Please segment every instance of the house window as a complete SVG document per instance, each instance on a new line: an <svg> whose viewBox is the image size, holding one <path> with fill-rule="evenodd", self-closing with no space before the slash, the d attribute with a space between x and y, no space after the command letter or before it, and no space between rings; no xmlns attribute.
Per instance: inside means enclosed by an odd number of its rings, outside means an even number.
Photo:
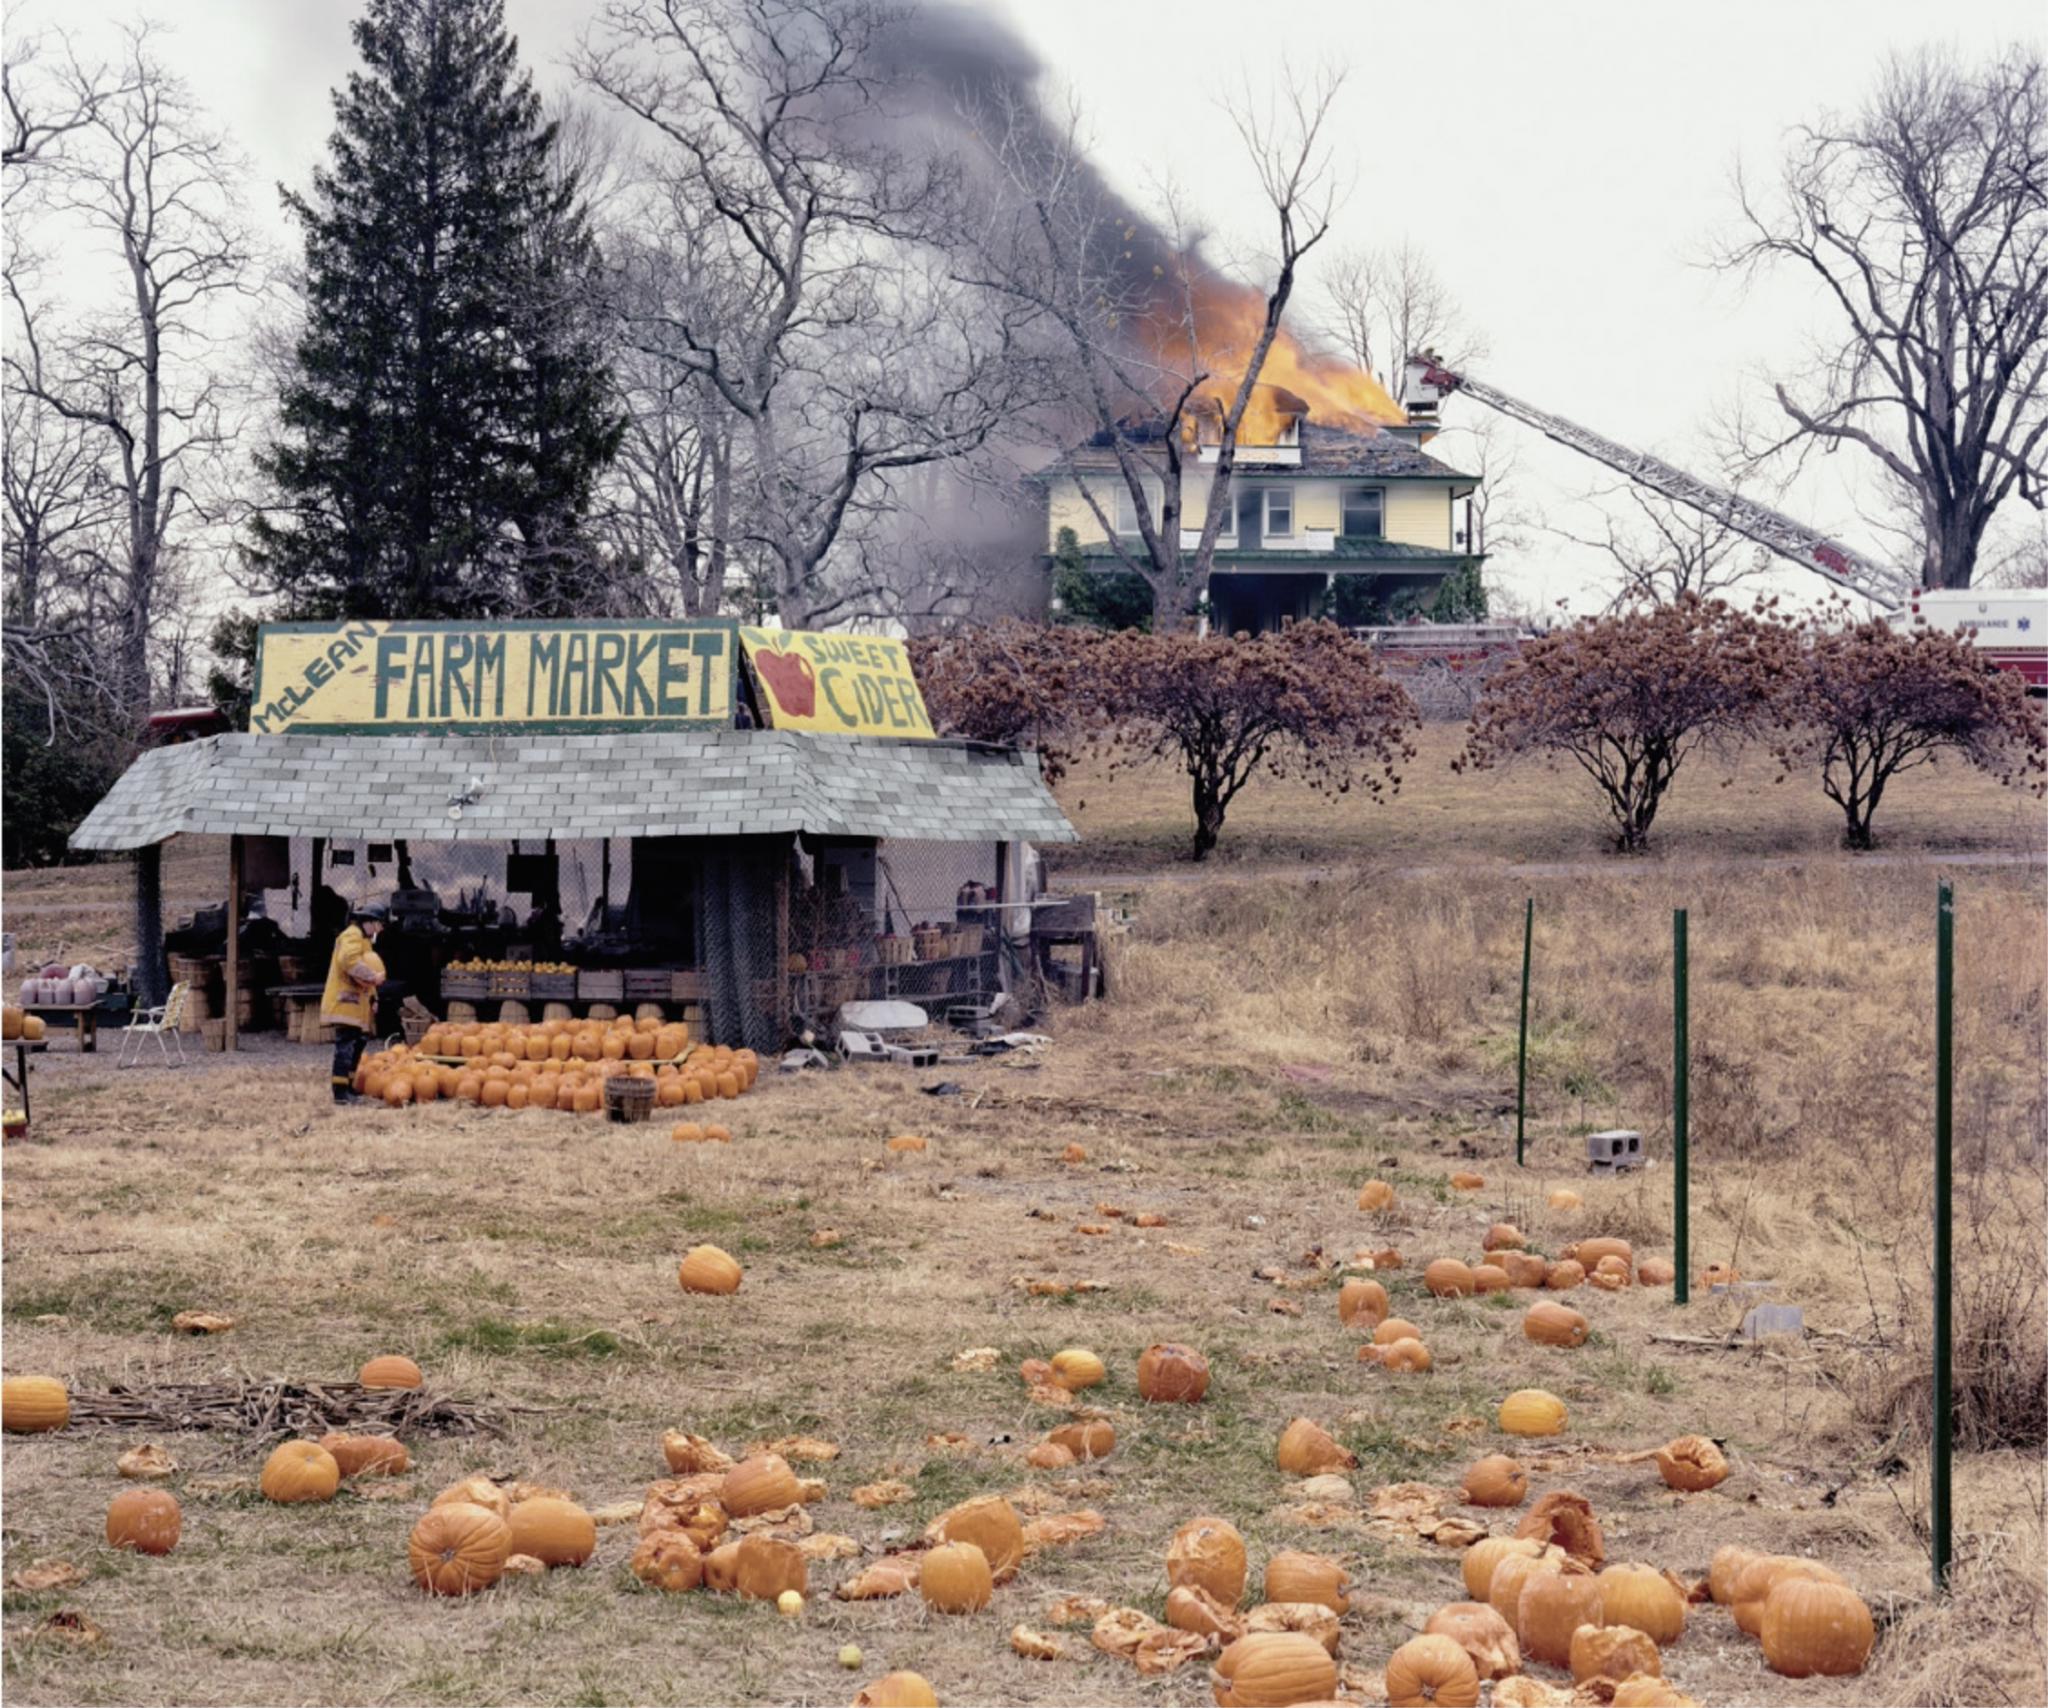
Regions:
<svg viewBox="0 0 2048 1708"><path fill-rule="evenodd" d="M1293 492L1291 487L1273 486L1264 489L1264 505L1265 509L1263 531L1267 537L1290 538L1294 532Z"/></svg>
<svg viewBox="0 0 2048 1708"><path fill-rule="evenodd" d="M1342 535L1349 537L1378 539L1384 537L1385 493L1381 488L1351 488L1344 491L1342 498Z"/></svg>
<svg viewBox="0 0 2048 1708"><path fill-rule="evenodd" d="M1119 536L1138 536L1141 532L1138 510L1128 483L1120 482L1115 490L1115 503L1114 510L1116 530Z"/></svg>

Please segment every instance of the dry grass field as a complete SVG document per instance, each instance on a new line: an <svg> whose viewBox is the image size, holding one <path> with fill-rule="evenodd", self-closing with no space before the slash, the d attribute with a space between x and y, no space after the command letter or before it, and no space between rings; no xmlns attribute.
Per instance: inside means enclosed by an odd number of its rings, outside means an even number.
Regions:
<svg viewBox="0 0 2048 1708"><path fill-rule="evenodd" d="M923 1096L939 1075L870 1068L764 1079L730 1110L730 1146L672 1144L658 1125L456 1106L335 1111L319 1051L282 1049L125 1074L59 1044L37 1069L34 1135L5 1151L5 1369L60 1374L77 1390L347 1378L372 1353L411 1353L433 1392L480 1409L495 1433L412 1437L413 1472L315 1506L271 1507L253 1489L270 1438L245 1431L82 1427L4 1445L5 1695L10 1703L835 1703L892 1667L924 1672L945 1703L1208 1703L1202 1664L1149 1680L1068 1629L1064 1660L1019 1659L1005 1639L1072 1593L1161 1613L1166 1539L1189 1516L1229 1517L1259 1560L1285 1546L1337 1554L1358 1585L1342 1636L1348 1698L1367 1703L1386 1655L1459 1588L1457 1552L1370 1521L1370 1491L1403 1480L1454 1490L1466 1463L1510 1445L1493 1423L1503 1393L1543 1385L1571 1407L1564 1435L1516 1447L1536 1490L1577 1489L1601 1515L1609 1553L1699 1577L1721 1543L1811 1554L1841 1571L1876 1612L1879 1644L1860 1678L1782 1680L1719 1608L1697 1608L1663 1669L1703 1704L2043 1702L2045 1189L2048 934L2038 808L1949 772L1905 786L1879 819L1893 860L1840 857L1824 800L1754 771L1682 779L1650 861L1603 859L1597 815L1564 774L1455 780L1419 762L1392 807L1325 807L1290 789L1246 794L1212 873L1171 866L1185 808L1170 776L1069 787L1084 842L1066 868L1120 874L1134 923L1110 948L1111 1000L1049 1015L1045 1051L944 1069L963 1095ZM729 1448L802 1432L839 1444L812 1520L876 1553L974 1492L1103 1515L1100 1534L1034 1555L984 1614L946 1619L909 1599L847 1604L825 1594L854 1564L816 1565L805 1610L643 1589L626 1568L632 1525L603 1529L591 1562L444 1603L412 1588L404 1537L435 1490L474 1470L563 1486L592 1508L639 1497L674 1426ZM1669 938L1672 907L1689 908L1692 946L1693 1262L1732 1261L1761 1289L1674 1304L1670 1288L1571 1294L1595 1332L1570 1352L1523 1339L1522 1299L1433 1300L1417 1281L1428 1257L1475 1255L1488 1223L1512 1219L1546 1252L1595 1231L1671 1254ZM1959 1455L1954 1594L1929 1597L1926 1418L1934 891L1957 883L1958 1335L1977 1448ZM1076 1344L1104 1357L1116 1451L1075 1471L1032 1471L1022 1452L1061 1416L1027 1398L1016 1364ZM1402 1377L1357 1362L1327 1262L1395 1245L1394 1308L1423 1327L1434 1367ZM176 1455L184 1539L161 1560L115 1552L100 1537L118 1453L152 1439ZM1355 1499L1308 1515L1273 1457L1280 1427L1303 1413L1356 1451ZM1133 1389L1137 1353L1162 1338L1200 1347L1213 1375L1201 1405L1145 1408ZM1637 1454L1692 1430L1723 1441L1735 1473L1714 1493L1679 1498ZM1514 1166L1515 1007L1524 897L1537 904L1527 1169ZM9 878L8 903L119 900L119 870ZM731 1298L684 1296L674 1263L700 1240L732 1250L747 1276ZM1585 1174L1582 1134L1614 1124L1642 1129L1652 1166L1622 1178ZM118 944L119 921L10 911L9 929ZM1731 1338L1748 1302L1799 1304L1804 1337ZM12 1588L13 1573L54 1556L85 1573L65 1589ZM232 1314L231 1331L191 1340L168 1327L188 1307ZM864 1510L850 1490L885 1476L911 1486L907 1504ZM85 1613L105 1640L78 1647L45 1628L61 1608ZM1357 1211L1360 1182L1393 1182L1392 1211ZM1024 1277L1101 1285L1055 1298L1026 1292ZM1927 855L2017 855L2015 863L1937 868ZM205 896L197 850L170 888ZM956 1353L998 1351L994 1370L955 1370Z"/></svg>

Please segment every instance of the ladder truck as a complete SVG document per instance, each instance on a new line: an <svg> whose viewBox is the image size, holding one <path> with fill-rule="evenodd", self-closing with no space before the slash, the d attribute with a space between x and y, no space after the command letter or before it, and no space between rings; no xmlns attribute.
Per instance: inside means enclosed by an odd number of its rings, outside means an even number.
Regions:
<svg viewBox="0 0 2048 1708"><path fill-rule="evenodd" d="M1562 417L1551 414L1468 375L1453 372L1427 353L1408 358L1402 402L1412 421L1436 422L1440 400L1454 392L1464 393L1676 502L1689 506L1888 612L1903 606L1915 590L1915 581L1891 566L1872 561L1835 540L1756 501L1701 480L1657 458L1608 439Z"/></svg>

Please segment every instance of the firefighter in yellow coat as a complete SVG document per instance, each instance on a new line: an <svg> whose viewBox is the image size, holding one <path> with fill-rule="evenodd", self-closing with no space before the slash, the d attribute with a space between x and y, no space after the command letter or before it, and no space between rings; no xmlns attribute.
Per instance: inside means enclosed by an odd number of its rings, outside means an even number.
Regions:
<svg viewBox="0 0 2048 1708"><path fill-rule="evenodd" d="M351 908L350 923L335 942L321 1005L321 1022L334 1028L336 1038L332 1063L332 1092L337 1104L357 1101L352 1082L372 1024L376 988L385 981L385 968L373 945L389 919L384 903L363 902Z"/></svg>

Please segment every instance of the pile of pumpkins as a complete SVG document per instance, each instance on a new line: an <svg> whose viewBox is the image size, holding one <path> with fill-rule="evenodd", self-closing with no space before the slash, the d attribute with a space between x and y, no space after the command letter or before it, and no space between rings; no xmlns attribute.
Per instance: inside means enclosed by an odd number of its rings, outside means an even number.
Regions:
<svg viewBox="0 0 2048 1708"><path fill-rule="evenodd" d="M455 1098L491 1107L540 1108L595 1114L604 1108L604 1080L615 1075L654 1081L656 1106L672 1107L741 1096L755 1083L760 1064L753 1050L691 1043L686 1028L647 1013L637 1018L475 1025L442 1022L428 1029L417 1046L398 1045L366 1055L356 1074L355 1090L395 1106Z"/></svg>
<svg viewBox="0 0 2048 1708"><path fill-rule="evenodd" d="M45 1023L42 1017L26 1013L23 1007L12 1004L0 1005L0 1038L7 1042L22 1041L41 1041L45 1036Z"/></svg>

